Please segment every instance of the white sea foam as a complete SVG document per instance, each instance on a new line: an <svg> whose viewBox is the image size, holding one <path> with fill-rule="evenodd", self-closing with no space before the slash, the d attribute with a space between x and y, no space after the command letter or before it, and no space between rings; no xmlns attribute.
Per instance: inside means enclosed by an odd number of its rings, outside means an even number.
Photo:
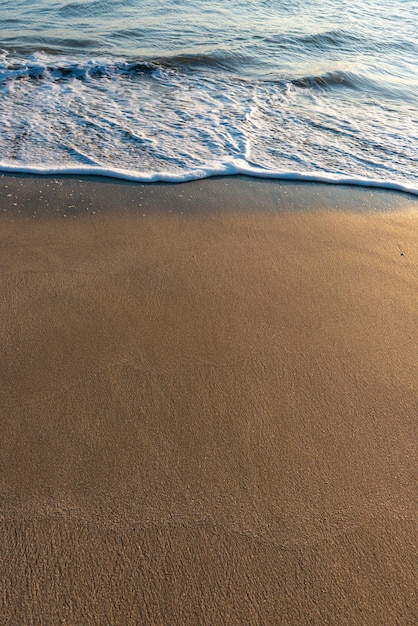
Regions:
<svg viewBox="0 0 418 626"><path fill-rule="evenodd" d="M28 166L14 167L0 162L0 172L9 173L48 176L66 175L73 176L95 176L112 178L141 183L153 183L157 182L174 183L182 183L211 177L241 175L265 179L290 180L297 182L313 182L330 184L379 188L403 192L418 196L418 186L413 186L386 179L375 179L360 177L348 177L329 174L318 175L307 172L293 172L265 170L249 166L245 162L225 164L216 169L210 170L199 169L191 171L186 171L176 175L166 172L136 172L114 168L101 168L89 166L69 167L35 167Z"/></svg>

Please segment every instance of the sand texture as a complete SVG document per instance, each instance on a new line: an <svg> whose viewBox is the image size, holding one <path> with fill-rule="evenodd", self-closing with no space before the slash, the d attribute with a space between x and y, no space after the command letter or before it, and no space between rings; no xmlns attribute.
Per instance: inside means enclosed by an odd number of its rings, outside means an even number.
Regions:
<svg viewBox="0 0 418 626"><path fill-rule="evenodd" d="M417 623L417 492L418 200L408 195L316 185L297 185L237 179L203 181L184 185L143 186L97 181L3 176L0 180L0 470L1 624L6 625L305 625L411 625Z"/></svg>

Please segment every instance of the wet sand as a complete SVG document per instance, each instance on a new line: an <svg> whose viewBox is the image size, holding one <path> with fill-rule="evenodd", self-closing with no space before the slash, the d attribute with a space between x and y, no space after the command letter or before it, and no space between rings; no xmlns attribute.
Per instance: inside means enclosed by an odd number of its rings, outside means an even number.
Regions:
<svg viewBox="0 0 418 626"><path fill-rule="evenodd" d="M418 200L411 196L374 190L232 178L176 185L133 185L101 180L1 176L0 181L0 440L1 624L172 624L319 624L415 624L417 619L417 492Z"/></svg>

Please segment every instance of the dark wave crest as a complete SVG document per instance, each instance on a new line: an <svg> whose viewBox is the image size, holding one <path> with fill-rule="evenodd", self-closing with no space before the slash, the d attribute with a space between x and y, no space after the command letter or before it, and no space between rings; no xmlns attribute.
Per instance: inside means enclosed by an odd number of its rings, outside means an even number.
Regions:
<svg viewBox="0 0 418 626"><path fill-rule="evenodd" d="M404 102L411 102L415 103L417 100L417 94L414 85L391 84L388 80L382 81L375 80L370 77L363 74L339 70L332 70L319 75L313 75L289 79L288 83L303 89L324 91L331 90L346 89L364 94L368 94L382 97L386 100L397 100L401 99Z"/></svg>
<svg viewBox="0 0 418 626"><path fill-rule="evenodd" d="M356 89L359 85L362 79L354 73L336 70L337 71L332 71L319 75L306 76L301 78L291 79L291 83L297 87L313 89L323 89L339 87L343 87L352 89Z"/></svg>
<svg viewBox="0 0 418 626"><path fill-rule="evenodd" d="M146 61L118 62L97 61L91 60L79 63L64 60L53 63L32 58L25 60L16 60L0 64L0 82L19 80L30 80L37 81L45 80L58 82L75 79L79 80L102 79L110 79L116 76L142 75L149 74L158 69L158 64Z"/></svg>
<svg viewBox="0 0 418 626"><path fill-rule="evenodd" d="M14 80L53 81L78 80L82 81L94 79L111 79L117 76L130 77L149 75L161 69L165 70L192 71L196 69L217 70L224 70L233 65L234 60L223 54L210 55L206 54L185 54L156 57L151 60L125 60L113 61L105 59L89 60L61 59L40 53L26 58L16 58L10 59L6 54L2 63L0 60L0 83ZM234 62L242 63L240 56Z"/></svg>

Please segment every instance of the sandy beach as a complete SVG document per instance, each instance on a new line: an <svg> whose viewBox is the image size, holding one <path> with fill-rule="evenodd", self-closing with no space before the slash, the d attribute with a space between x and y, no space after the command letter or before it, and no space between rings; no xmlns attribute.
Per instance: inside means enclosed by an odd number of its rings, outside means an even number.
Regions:
<svg viewBox="0 0 418 626"><path fill-rule="evenodd" d="M0 460L1 624L194 625L411 625L417 623L417 574L418 256L418 198L379 190L234 178L212 179L177 185L140 185L107 180L0 176Z"/></svg>

